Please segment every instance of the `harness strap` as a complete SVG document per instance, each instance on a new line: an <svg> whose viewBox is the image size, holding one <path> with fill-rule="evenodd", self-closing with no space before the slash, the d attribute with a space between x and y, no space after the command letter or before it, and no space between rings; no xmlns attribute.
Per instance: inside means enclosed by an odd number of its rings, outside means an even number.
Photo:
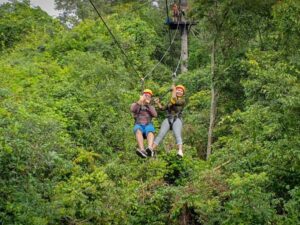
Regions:
<svg viewBox="0 0 300 225"><path fill-rule="evenodd" d="M134 119L135 124L139 124L139 120L141 117L140 112L142 111L146 111L148 107L146 106L141 106L140 104L139 109ZM147 124L151 123L151 119L147 118Z"/></svg>
<svg viewBox="0 0 300 225"><path fill-rule="evenodd" d="M173 121L171 121L171 117L168 117L168 121L170 126L170 130L173 130L173 125L179 117L179 119L181 118L177 115L181 114L180 113L176 114L173 118Z"/></svg>
<svg viewBox="0 0 300 225"><path fill-rule="evenodd" d="M182 110L181 110L173 115L172 112L171 107L173 106L168 105L167 109L168 113L168 120L170 128L170 130L173 130L173 125L177 119L177 118L181 118L182 112ZM172 120L173 118L173 122ZM176 108L176 105L175 106Z"/></svg>
<svg viewBox="0 0 300 225"><path fill-rule="evenodd" d="M139 104L139 109L136 115L138 115L134 117L135 123L136 124L137 124L139 115L141 111L141 107Z"/></svg>

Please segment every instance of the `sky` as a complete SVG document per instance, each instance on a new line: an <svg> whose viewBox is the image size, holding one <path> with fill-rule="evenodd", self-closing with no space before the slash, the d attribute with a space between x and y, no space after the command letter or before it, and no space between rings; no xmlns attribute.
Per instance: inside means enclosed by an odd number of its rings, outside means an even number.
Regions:
<svg viewBox="0 0 300 225"><path fill-rule="evenodd" d="M33 7L38 6L43 10L47 12L50 15L54 17L57 17L59 15L59 11L55 10L55 7L54 0L30 0L31 4ZM0 4L7 2L10 2L7 0L0 0Z"/></svg>
<svg viewBox="0 0 300 225"><path fill-rule="evenodd" d="M56 0L30 0L32 6L34 7L38 6L43 10L47 12L50 16L57 17L59 15L60 11L55 10L55 5L54 1ZM154 7L158 7L158 3L157 0L153 0L152 3L152 4ZM9 2L9 0L0 0L0 6L2 3Z"/></svg>

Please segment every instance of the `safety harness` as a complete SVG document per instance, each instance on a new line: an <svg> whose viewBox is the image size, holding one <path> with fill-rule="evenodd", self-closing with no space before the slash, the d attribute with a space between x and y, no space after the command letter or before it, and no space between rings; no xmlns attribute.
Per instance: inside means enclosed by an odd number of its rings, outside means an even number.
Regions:
<svg viewBox="0 0 300 225"><path fill-rule="evenodd" d="M142 110L143 111L147 111L149 110L149 106L145 105L141 105L139 108L138 113L137 111L136 115L134 119L135 119L135 124L139 124L140 123L140 119L143 117L146 117L147 119L147 123L148 125L151 121L151 117L149 116L145 116L141 115Z"/></svg>
<svg viewBox="0 0 300 225"><path fill-rule="evenodd" d="M181 106L179 111L178 109L179 107L180 106L176 104L172 105L174 104L169 104L167 108L168 114L168 121L170 126L170 130L173 130L173 125L177 119L181 119L182 115L183 108ZM175 110L176 113L175 114L171 112L174 112ZM176 112L177 111L178 110L178 112Z"/></svg>

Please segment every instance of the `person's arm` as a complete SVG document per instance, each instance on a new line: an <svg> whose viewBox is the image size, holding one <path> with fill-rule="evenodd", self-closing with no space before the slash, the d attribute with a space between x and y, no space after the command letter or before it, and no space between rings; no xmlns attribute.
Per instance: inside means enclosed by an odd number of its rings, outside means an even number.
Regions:
<svg viewBox="0 0 300 225"><path fill-rule="evenodd" d="M183 106L185 105L185 101L184 97L178 98L176 94L176 86L174 85L172 85L172 94L171 101L170 99L171 104L175 105L175 104L179 106Z"/></svg>
<svg viewBox="0 0 300 225"><path fill-rule="evenodd" d="M176 89L176 87L173 83L172 87L172 91L171 100L170 100L172 104L176 104L177 100Z"/></svg>
<svg viewBox="0 0 300 225"><path fill-rule="evenodd" d="M176 92L176 86L173 84L171 88L172 90L172 98L176 98L177 97Z"/></svg>
<svg viewBox="0 0 300 225"><path fill-rule="evenodd" d="M158 109L162 109L163 106L162 105L159 98L155 98L154 101L154 103L160 108Z"/></svg>
<svg viewBox="0 0 300 225"><path fill-rule="evenodd" d="M155 109L155 107L154 107L150 105L149 104L148 110L151 116L153 117L157 117L157 113Z"/></svg>
<svg viewBox="0 0 300 225"><path fill-rule="evenodd" d="M140 99L136 102L131 105L131 112L136 113L139 111L141 106L144 105L144 97L142 96L140 96Z"/></svg>
<svg viewBox="0 0 300 225"><path fill-rule="evenodd" d="M166 106L162 105L159 98L156 98L158 99L154 99L156 100L154 101L161 111L162 110L166 110Z"/></svg>
<svg viewBox="0 0 300 225"><path fill-rule="evenodd" d="M130 108L131 112L133 113L137 113L139 110L141 106L139 104L135 102L135 103L132 104Z"/></svg>
<svg viewBox="0 0 300 225"><path fill-rule="evenodd" d="M185 100L183 97L181 98L178 99L178 97L175 103L177 106L184 106L185 104Z"/></svg>
<svg viewBox="0 0 300 225"><path fill-rule="evenodd" d="M171 101L170 101L172 105L183 106L185 105L185 99L183 97L179 98L175 97L176 98L171 98Z"/></svg>
<svg viewBox="0 0 300 225"><path fill-rule="evenodd" d="M145 97L142 95L141 95L139 100L136 102L140 105L144 105L145 103Z"/></svg>

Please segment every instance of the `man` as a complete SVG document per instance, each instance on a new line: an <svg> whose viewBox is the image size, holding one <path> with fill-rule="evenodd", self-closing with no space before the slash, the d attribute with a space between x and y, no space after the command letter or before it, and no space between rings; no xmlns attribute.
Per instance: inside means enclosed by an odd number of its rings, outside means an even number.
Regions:
<svg viewBox="0 0 300 225"><path fill-rule="evenodd" d="M173 16L173 21L177 23L180 22L179 19L179 12L180 12L177 4L175 2L172 6Z"/></svg>
<svg viewBox="0 0 300 225"><path fill-rule="evenodd" d="M149 156L153 156L153 152L151 147L152 147L154 139L154 135L155 129L152 123L152 119L153 117L157 117L157 113L154 107L150 104L153 93L150 89L144 89L143 94L137 102L132 104L131 107L131 112L132 112L135 119L134 131L138 145L139 149L136 150L136 152L140 157L145 158L146 158L148 154ZM145 152L144 145L144 138L147 139L148 145L148 146Z"/></svg>

